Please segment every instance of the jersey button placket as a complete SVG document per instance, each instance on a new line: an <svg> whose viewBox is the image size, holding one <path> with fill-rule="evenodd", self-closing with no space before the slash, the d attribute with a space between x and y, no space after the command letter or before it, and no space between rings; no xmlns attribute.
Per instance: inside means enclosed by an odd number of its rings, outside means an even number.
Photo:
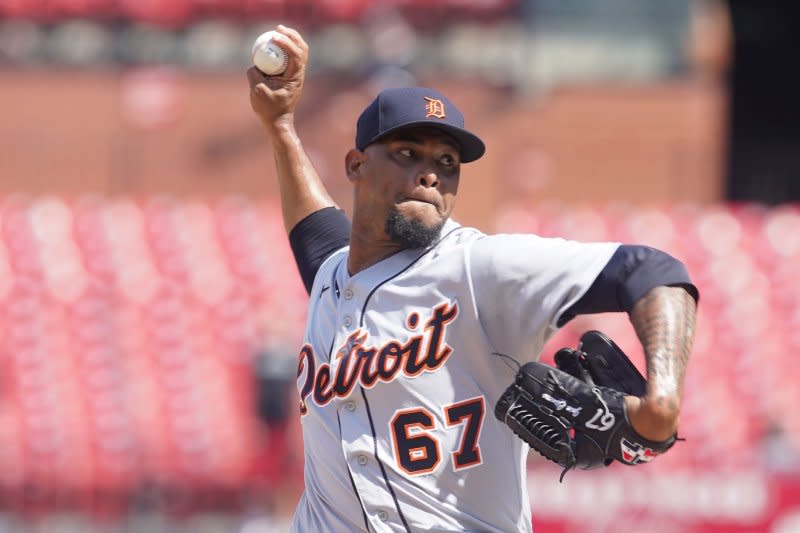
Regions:
<svg viewBox="0 0 800 533"><path fill-rule="evenodd" d="M344 455L349 466L352 482L359 496L370 523L370 530L379 533L389 533L393 530L389 525L392 519L389 511L393 506L393 501L380 472L377 460L373 458L372 451L374 444L369 428L365 405L361 402L358 387L355 387L350 396L342 399L342 403L339 407L339 421ZM360 298L369 293L368 287L356 286L346 284L342 287L341 296L337 306L338 337L337 346L341 347L360 325L361 314L364 303ZM372 347L373 342L370 337L366 342L367 347Z"/></svg>

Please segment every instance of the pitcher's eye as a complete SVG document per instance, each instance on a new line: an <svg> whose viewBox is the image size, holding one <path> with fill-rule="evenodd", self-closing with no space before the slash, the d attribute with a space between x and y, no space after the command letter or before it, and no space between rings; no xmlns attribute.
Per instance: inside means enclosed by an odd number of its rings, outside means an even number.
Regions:
<svg viewBox="0 0 800 533"><path fill-rule="evenodd" d="M453 166L457 163L456 162L454 157L449 154L445 155L440 158L440 162L442 165L449 166Z"/></svg>

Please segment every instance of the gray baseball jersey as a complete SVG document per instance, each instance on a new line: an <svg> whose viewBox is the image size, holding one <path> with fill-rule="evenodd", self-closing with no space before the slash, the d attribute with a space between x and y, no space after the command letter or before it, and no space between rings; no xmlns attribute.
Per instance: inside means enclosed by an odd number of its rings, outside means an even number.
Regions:
<svg viewBox="0 0 800 533"><path fill-rule="evenodd" d="M495 352L526 360L535 358L556 327L557 318L586 292L615 251L617 243L584 243L526 235L486 235L448 220L438 243L430 249L406 249L352 276L347 271L348 248L335 252L318 270L310 296L304 343L299 355L297 384L300 395L305 456L305 489L295 514L292 532L500 531L531 531L531 517L525 478L528 446L493 416L494 403L513 379L516 369Z"/></svg>

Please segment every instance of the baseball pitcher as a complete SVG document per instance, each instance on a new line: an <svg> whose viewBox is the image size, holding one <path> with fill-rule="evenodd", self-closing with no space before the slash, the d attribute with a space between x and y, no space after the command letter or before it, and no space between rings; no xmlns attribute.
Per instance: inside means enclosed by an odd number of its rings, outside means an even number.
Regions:
<svg viewBox="0 0 800 533"><path fill-rule="evenodd" d="M352 224L331 199L304 151L292 120L305 82L308 47L298 31L278 25L276 41L290 58L285 73L269 77L252 67L248 72L251 104L271 140L280 187L285 227L303 280L309 292L308 321L298 354L297 383L305 453L305 490L297 506L292 531L310 533L453 531L511 532L532 530L526 478L526 457L531 447L564 469L602 467L615 461L630 465L645 463L670 448L676 437L684 374L692 344L697 293L683 264L655 248L607 242L584 243L527 234L489 235L451 221L463 165L481 158L486 148L480 138L465 127L464 117L453 102L436 90L419 86L381 91L358 117L353 147L345 156L346 173L353 187ZM613 341L599 332L586 332L578 347L558 351L555 367L535 362L547 338L577 314L626 311L646 353L647 376L641 376Z"/></svg>

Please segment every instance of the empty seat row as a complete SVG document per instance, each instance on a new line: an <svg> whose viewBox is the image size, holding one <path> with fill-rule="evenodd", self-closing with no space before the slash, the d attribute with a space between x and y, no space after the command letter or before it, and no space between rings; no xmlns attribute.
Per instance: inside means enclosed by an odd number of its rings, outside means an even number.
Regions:
<svg viewBox="0 0 800 533"><path fill-rule="evenodd" d="M273 480L284 471L284 455L294 448L281 441L292 429L275 430L272 442L257 415L253 363L267 345L298 346L302 338L307 298L286 240L279 209L274 202L231 196L212 199L9 196L0 201L0 489L36 485L63 489L132 491L153 479L168 485L241 487L265 477ZM655 468L699 465L723 467L762 461L761 447L780 433L792 450L800 451L799 368L792 359L800 346L799 233L800 210L797 205L768 209L757 206L589 207L555 209L544 205L509 211L496 221L497 231L526 232L586 240L613 240L658 246L685 261L701 293L696 340L687 376L681 428L682 443ZM549 340L542 359L550 362L557 347L575 345L582 331L599 328L617 341L644 373L644 355L625 314L580 316ZM296 430L296 412L287 414Z"/></svg>
<svg viewBox="0 0 800 533"><path fill-rule="evenodd" d="M196 20L211 17L229 17L246 22L257 18L288 21L313 22L358 22L373 9L398 8L413 18L423 21L432 14L448 14L452 19L507 14L517 4L517 0L443 0L432 1L410 0L395 0L387 2L377 2L373 0L2 0L0 4L0 17L27 18L50 22L73 17L81 17L113 20L121 18L139 22L153 23L169 27L179 27Z"/></svg>

